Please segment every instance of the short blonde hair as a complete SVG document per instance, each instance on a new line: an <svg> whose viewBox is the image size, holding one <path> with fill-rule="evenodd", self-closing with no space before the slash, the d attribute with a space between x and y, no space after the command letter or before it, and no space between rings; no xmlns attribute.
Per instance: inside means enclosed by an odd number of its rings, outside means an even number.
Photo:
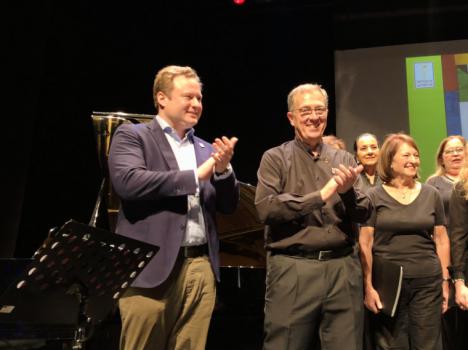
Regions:
<svg viewBox="0 0 468 350"><path fill-rule="evenodd" d="M377 165L377 172L379 176L384 183L389 183L395 177L391 166L395 155L402 144L407 144L415 149L419 154L419 150L413 138L407 134L401 133L396 133L388 135L383 144L380 150L380 154L379 159ZM418 175L415 177L418 178Z"/></svg>
<svg viewBox="0 0 468 350"><path fill-rule="evenodd" d="M157 100L157 93L162 91L165 95L169 95L172 92L174 79L179 76L183 76L187 78L194 78L202 85L201 81L196 71L192 68L188 66L181 66L171 65L165 67L158 71L155 77L153 87L153 94L154 104L157 110L159 110L159 106Z"/></svg>
<svg viewBox="0 0 468 350"><path fill-rule="evenodd" d="M294 88L288 95L287 99L288 107L288 112L292 112L294 107L294 103L297 95L301 95L307 93L317 93L322 95L325 99L325 104L327 108L328 106L328 95L325 89L322 88L321 85L315 84L303 84Z"/></svg>

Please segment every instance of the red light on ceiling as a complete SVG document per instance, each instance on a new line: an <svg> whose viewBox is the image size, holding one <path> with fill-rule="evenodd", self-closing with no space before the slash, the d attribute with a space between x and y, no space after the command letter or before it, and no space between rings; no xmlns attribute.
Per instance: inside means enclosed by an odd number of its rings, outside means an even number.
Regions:
<svg viewBox="0 0 468 350"><path fill-rule="evenodd" d="M241 6L239 5L244 5L246 0L233 0L233 3L236 5Z"/></svg>

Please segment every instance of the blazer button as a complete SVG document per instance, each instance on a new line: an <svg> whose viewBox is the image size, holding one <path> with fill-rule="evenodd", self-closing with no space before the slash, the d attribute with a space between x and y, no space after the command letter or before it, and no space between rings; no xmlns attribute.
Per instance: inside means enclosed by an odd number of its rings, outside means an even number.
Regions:
<svg viewBox="0 0 468 350"><path fill-rule="evenodd" d="M183 232L186 228L187 227L183 224L182 225L181 223L180 228Z"/></svg>

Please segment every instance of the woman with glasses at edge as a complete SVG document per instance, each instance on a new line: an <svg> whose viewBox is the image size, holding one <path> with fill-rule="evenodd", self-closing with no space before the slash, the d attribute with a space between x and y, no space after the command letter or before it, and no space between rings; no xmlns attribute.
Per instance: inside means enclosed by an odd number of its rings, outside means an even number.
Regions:
<svg viewBox="0 0 468 350"><path fill-rule="evenodd" d="M364 168L360 175L362 180L363 185L363 189L367 192L371 188L382 183L376 171L380 150L378 141L376 136L370 133L363 133L356 138L353 147L356 159L358 163L363 165Z"/></svg>
<svg viewBox="0 0 468 350"><path fill-rule="evenodd" d="M465 159L465 149L466 141L464 137L459 135L453 135L442 140L438 148L436 155L436 171L427 179L426 183L431 185L439 190L443 200L446 217L449 218L449 202L454 184L458 179L461 168L462 169Z"/></svg>
<svg viewBox="0 0 468 350"><path fill-rule="evenodd" d="M460 171L463 166L465 158L465 148L466 142L463 136L458 135L454 135L445 138L441 141L436 154L436 171L427 179L426 183L436 188L439 192L442 198L444 205L444 209L447 220L448 233L450 238L449 205L450 197L455 183L458 179ZM451 308L443 315L442 322L442 338L444 350L455 350L459 337L457 337L458 331L459 318L456 308Z"/></svg>

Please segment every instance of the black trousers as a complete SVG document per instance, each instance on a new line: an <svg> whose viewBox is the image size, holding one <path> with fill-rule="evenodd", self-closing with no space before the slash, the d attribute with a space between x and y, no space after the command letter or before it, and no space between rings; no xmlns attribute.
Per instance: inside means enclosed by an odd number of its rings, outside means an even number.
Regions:
<svg viewBox="0 0 468 350"><path fill-rule="evenodd" d="M459 335L459 311L457 306L452 306L442 317L442 321L441 325L442 329L441 331L442 335L442 340L443 350L456 350L457 338L458 333Z"/></svg>
<svg viewBox="0 0 468 350"><path fill-rule="evenodd" d="M441 333L442 279L440 275L435 277L421 278L410 278L404 279L401 292L400 299L396 315L392 318L382 314L374 315L372 326L374 329L376 348L380 350L388 350L392 349L405 350L442 350Z"/></svg>
<svg viewBox="0 0 468 350"><path fill-rule="evenodd" d="M466 349L468 345L468 311L463 311L461 310L457 307L456 311L457 315L457 324L456 343L456 347L454 347L458 350L466 350Z"/></svg>
<svg viewBox="0 0 468 350"><path fill-rule="evenodd" d="M324 261L281 255L268 256L267 269L265 307L265 328L264 350L303 350L312 349L318 333L323 349L330 350L362 350L363 299L361 266L357 254L354 253L348 256Z"/></svg>

